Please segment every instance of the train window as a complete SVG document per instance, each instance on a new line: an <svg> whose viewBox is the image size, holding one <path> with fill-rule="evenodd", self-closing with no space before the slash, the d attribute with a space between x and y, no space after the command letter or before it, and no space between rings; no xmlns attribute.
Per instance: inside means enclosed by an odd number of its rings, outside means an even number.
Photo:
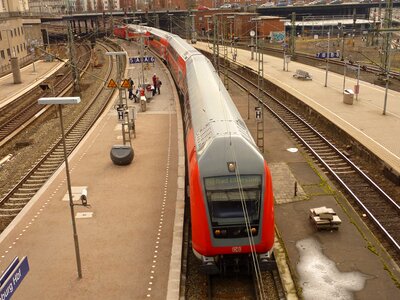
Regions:
<svg viewBox="0 0 400 300"><path fill-rule="evenodd" d="M205 178L205 187L211 222L215 225L238 225L244 223L244 212L246 208L250 223L257 223L260 217L261 191L262 184L260 175L243 175L238 177L234 176L222 176Z"/></svg>

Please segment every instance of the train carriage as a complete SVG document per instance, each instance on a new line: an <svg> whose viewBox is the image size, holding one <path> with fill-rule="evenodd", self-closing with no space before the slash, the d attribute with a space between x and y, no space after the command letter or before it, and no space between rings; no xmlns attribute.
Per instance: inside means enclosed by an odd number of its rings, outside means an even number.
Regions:
<svg viewBox="0 0 400 300"><path fill-rule="evenodd" d="M231 98L214 68L208 59L178 36L154 28L140 27L149 33L149 46L158 54L166 51L164 58L181 93L184 113L186 152L188 167L192 238L192 250L202 262L202 267L206 272L214 273L223 270L227 261L248 260L252 252L256 254L261 268L270 266L274 237L274 223L272 181L269 169ZM138 27L132 26L136 31Z"/></svg>

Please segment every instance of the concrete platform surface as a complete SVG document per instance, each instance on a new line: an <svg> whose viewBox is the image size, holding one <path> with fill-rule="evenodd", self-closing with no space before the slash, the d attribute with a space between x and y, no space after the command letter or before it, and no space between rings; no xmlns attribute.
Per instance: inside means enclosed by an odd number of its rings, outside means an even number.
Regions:
<svg viewBox="0 0 400 300"><path fill-rule="evenodd" d="M113 103L70 157L70 165L72 186L78 191L82 187L87 187L89 207L75 206L83 279L78 278L70 211L67 194L65 168L60 168L56 173L0 236L0 265L5 268L15 256L28 256L30 271L14 295L13 299L141 299L149 298L164 299L168 294L172 298L177 298L176 294L179 290L180 268L180 256L183 214L183 193L184 159L179 107L176 92L170 77L164 73L164 66L158 61L151 72L159 72L163 82L161 94L148 103L146 113L138 111L136 123L136 138L132 140L135 155L132 163L127 166L118 166L113 164L110 157L110 150L113 145L122 143L121 128Z"/></svg>
<svg viewBox="0 0 400 300"><path fill-rule="evenodd" d="M13 74L11 73L0 78L0 108L11 102L18 97L32 89L35 86L39 84L54 73L65 64L59 61L48 62L39 60L32 64L28 65L20 70L22 83L14 84Z"/></svg>

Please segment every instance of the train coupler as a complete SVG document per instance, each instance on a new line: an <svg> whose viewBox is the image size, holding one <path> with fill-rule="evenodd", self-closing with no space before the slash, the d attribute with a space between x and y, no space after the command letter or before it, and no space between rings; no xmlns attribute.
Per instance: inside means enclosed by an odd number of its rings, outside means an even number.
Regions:
<svg viewBox="0 0 400 300"><path fill-rule="evenodd" d="M277 269L277 266L276 261L274 255L272 251L269 252L265 253L263 253L258 255L258 259L261 271L271 271Z"/></svg>
<svg viewBox="0 0 400 300"><path fill-rule="evenodd" d="M207 274L217 274L219 273L219 269L215 261L214 257L210 257L202 256L201 259L202 262L200 268L201 271Z"/></svg>

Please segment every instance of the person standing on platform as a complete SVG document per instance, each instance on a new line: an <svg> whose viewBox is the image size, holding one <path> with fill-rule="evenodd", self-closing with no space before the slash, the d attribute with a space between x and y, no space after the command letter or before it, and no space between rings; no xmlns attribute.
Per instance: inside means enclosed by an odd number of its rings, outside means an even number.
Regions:
<svg viewBox="0 0 400 300"><path fill-rule="evenodd" d="M157 77L155 72L152 78L153 84L154 89L153 87L153 97L156 93L157 78Z"/></svg>
<svg viewBox="0 0 400 300"><path fill-rule="evenodd" d="M159 96L160 94L160 88L162 84L161 79L160 81L159 77L156 77L156 89Z"/></svg>
<svg viewBox="0 0 400 300"><path fill-rule="evenodd" d="M129 96L128 96L131 101L134 97L133 90L134 86L134 82L131 78L131 76L128 80L129 84L128 90Z"/></svg>

